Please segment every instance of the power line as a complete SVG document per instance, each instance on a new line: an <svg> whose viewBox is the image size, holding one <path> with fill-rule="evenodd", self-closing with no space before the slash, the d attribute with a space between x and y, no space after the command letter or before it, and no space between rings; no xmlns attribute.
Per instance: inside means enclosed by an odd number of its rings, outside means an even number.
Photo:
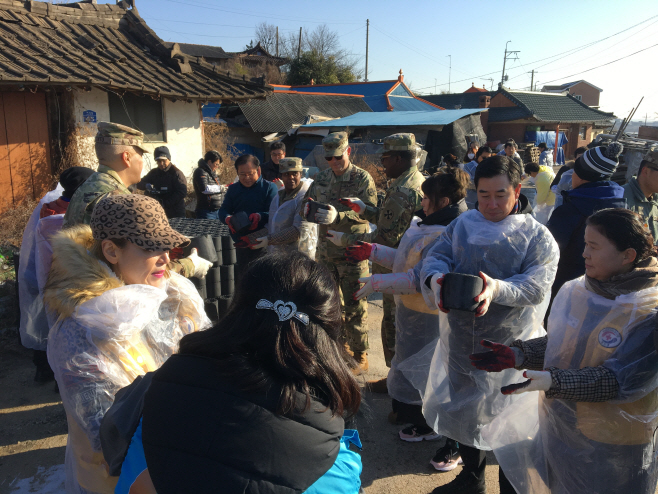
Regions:
<svg viewBox="0 0 658 494"><path fill-rule="evenodd" d="M163 22L174 22L178 24L185 24L204 25L218 27L232 27L253 29L258 26L242 26L230 24L230 25L210 23L199 22L187 21L183 21L172 19L164 19L148 18L145 20ZM280 31L296 31L296 29L280 29Z"/></svg>
<svg viewBox="0 0 658 494"><path fill-rule="evenodd" d="M262 13L249 13L231 10L185 2L181 0L166 0L172 3L177 3L194 7L223 12L246 16L263 18L264 14ZM301 19L287 18L274 15L267 13L267 18L272 19L285 20L293 22L304 22L322 24L359 24L359 22L348 22L327 20L317 21Z"/></svg>
<svg viewBox="0 0 658 494"><path fill-rule="evenodd" d="M618 32L596 41L585 44L554 55L530 62L529 61L526 65L534 64L560 56L569 53L560 59L564 58L576 52L594 45L611 38L636 27L658 17L657 14L630 27ZM480 78L497 73L498 73L498 70L477 76L473 76L459 81L453 81L453 83L467 81L476 78ZM418 88L417 91L433 88L435 86L433 85L421 88ZM437 86L443 86L448 85L448 83L442 83Z"/></svg>
<svg viewBox="0 0 658 494"><path fill-rule="evenodd" d="M237 38L246 39L254 39L254 35L248 36L230 36L216 35L212 35L196 33L189 33L179 32L161 28L158 28L159 31L169 32L181 35L188 35L204 37L219 38L230 38L239 39Z"/></svg>

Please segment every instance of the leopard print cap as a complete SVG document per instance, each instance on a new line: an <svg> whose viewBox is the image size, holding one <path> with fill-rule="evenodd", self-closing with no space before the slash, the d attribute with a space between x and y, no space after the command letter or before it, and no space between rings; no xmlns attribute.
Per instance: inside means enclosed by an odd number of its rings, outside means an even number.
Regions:
<svg viewBox="0 0 658 494"><path fill-rule="evenodd" d="M147 251L166 251L174 248L187 246L190 242L189 238L172 229L161 205L154 199L146 196L134 194L126 195L109 195L100 200L93 209L90 224L94 239L100 240L109 239L127 239L135 245Z"/></svg>

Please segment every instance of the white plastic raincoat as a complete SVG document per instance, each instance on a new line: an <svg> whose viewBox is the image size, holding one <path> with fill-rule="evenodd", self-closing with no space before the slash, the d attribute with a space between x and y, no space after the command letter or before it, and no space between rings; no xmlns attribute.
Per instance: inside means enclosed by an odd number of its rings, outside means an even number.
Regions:
<svg viewBox="0 0 658 494"><path fill-rule="evenodd" d="M421 280L438 273L452 272L475 275L481 271L498 281L498 291L485 315L476 319L473 312L454 311L439 314L440 338L433 356L423 398L423 412L428 424L437 432L466 445L482 449L490 449L481 436L481 429L517 398L500 394L500 387L517 381L517 374L513 369L494 374L478 370L472 366L468 357L478 349L480 340L485 339L507 344L517 339L528 339L545 334L542 325L557 267L559 249L550 232L530 215L524 214L511 215L496 223L488 221L478 210L470 210L453 221L425 257L421 273ZM421 281L422 290L429 307L436 307L433 292Z"/></svg>
<svg viewBox="0 0 658 494"><path fill-rule="evenodd" d="M439 327L437 323L438 310L429 309L425 303L420 293L404 295L395 295L396 313L395 319L396 327L395 352L387 380L388 393L394 399L404 403L418 405L422 404L421 397L418 390L409 382L400 369L406 359L413 356L431 342L436 342L439 335ZM404 234L398 247L393 265L393 273L413 272L414 266L421 262L428 247L447 227L440 225L418 225L420 218L414 217L409 228ZM426 366L421 369L416 368L413 372L420 372L426 374L430 369Z"/></svg>
<svg viewBox="0 0 658 494"><path fill-rule="evenodd" d="M655 442L658 423L658 355L653 344L658 302L658 288L649 288L609 300L586 289L585 278L581 277L565 284L555 298L548 321L548 340L544 363L544 368L575 369L603 366L614 373L619 386L618 397L612 401L588 402L546 398L543 392L527 393L492 422L483 432L507 476L519 493L597 494L607 492L618 492L626 494L654 494L658 477ZM517 371L516 382L524 380Z"/></svg>
<svg viewBox="0 0 658 494"><path fill-rule="evenodd" d="M315 251L317 246L318 232L317 224L303 221L300 211L304 197L313 180L303 178L301 181L301 187L295 198L287 201L280 206L280 196L278 193L272 200L269 211L269 220L267 226L269 236L275 234L293 226L300 232L299 241L286 244L274 245L269 245L268 248L269 253L280 252L288 252L298 250L313 258L315 257Z"/></svg>
<svg viewBox="0 0 658 494"><path fill-rule="evenodd" d="M20 321L20 329L21 343L27 348L44 351L46 350L49 327L44 309L43 298L39 291L37 276L38 263L36 234L40 215L43 204L54 201L60 197L64 190L59 183L56 189L45 194L31 215L24 231L21 245L19 267L17 275L19 291Z"/></svg>
<svg viewBox="0 0 658 494"><path fill-rule="evenodd" d="M44 297L49 309L57 313L60 319L50 330L48 345L48 360L54 372L66 412L69 432L66 453L67 493L112 493L117 479L108 476L104 467L98 432L102 418L113 402L116 391L129 384L138 376L159 368L165 360L177 350L180 339L187 333L208 328L211 323L205 315L203 302L193 284L173 271L164 289L146 285L125 285L113 275L109 267L88 253L87 248L91 243L91 229L83 225L62 232L52 239L54 258Z"/></svg>

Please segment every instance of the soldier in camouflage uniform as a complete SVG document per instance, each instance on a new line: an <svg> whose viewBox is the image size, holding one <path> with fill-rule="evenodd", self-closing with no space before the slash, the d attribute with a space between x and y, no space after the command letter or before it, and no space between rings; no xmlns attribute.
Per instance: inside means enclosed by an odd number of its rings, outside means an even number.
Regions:
<svg viewBox="0 0 658 494"><path fill-rule="evenodd" d="M71 199L64 218L64 229L78 224L89 224L93 209L100 199L110 194L130 194L128 187L140 182L143 165L143 153L148 152L143 145L144 136L142 132L120 124L108 122L98 122L98 130L95 140L95 148L99 164L97 172L92 175L76 190ZM186 277L204 275L211 264L196 255L170 263L170 269Z"/></svg>
<svg viewBox="0 0 658 494"><path fill-rule="evenodd" d="M305 196L305 201L313 200L330 205L330 210L319 210L314 220L320 224L316 259L327 267L332 273L341 291L345 316L346 341L361 369L366 372L368 368L367 352L368 348L367 321L367 300L355 301L352 296L359 278L369 274L368 260L353 263L346 260L344 247L337 246L327 241L326 234L328 229L348 234L363 234L369 231L368 221L340 202L340 197L356 197L371 208L376 206L376 191L373 179L368 172L351 164L347 132L331 133L322 141L326 159L331 167L318 173ZM301 210L305 218L308 213L308 204Z"/></svg>
<svg viewBox="0 0 658 494"><path fill-rule="evenodd" d="M365 205L358 198L350 197L341 198L340 202L349 207L363 218L378 225L373 233L337 235L329 231L332 236L330 239L344 246L352 245L358 241L381 244L393 248L397 248L402 237L410 225L414 213L421 208L422 193L421 186L425 179L415 166L417 151L415 135L399 133L384 138L383 147L379 153L387 177L394 179L387 190L381 208ZM382 341L386 365L390 367L395 347L395 304L393 294L383 294L383 316L381 328ZM373 274L384 274L392 272L377 264L373 264Z"/></svg>

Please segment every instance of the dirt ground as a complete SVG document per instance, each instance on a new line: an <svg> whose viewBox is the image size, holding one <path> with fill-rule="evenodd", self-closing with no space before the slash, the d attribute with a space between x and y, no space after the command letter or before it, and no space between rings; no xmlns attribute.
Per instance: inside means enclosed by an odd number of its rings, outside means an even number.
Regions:
<svg viewBox="0 0 658 494"><path fill-rule="evenodd" d="M65 414L59 396L54 390L54 383L38 384L33 381L34 370L31 352L21 346L14 330L8 330L0 335L0 493L26 493L55 494L63 492L63 468L67 429ZM390 397L366 392L364 402L357 418L357 426L363 445L362 456L363 464L362 483L366 494L409 493L427 494L436 487L452 480L461 468L449 473L437 473L428 462L442 442L404 443L396 435L401 427L389 424L387 418L390 408ZM369 305L370 369L366 379L377 379L386 375L380 336L381 298L374 295ZM498 469L494 458L490 456L487 471L488 494L499 493L497 482Z"/></svg>

